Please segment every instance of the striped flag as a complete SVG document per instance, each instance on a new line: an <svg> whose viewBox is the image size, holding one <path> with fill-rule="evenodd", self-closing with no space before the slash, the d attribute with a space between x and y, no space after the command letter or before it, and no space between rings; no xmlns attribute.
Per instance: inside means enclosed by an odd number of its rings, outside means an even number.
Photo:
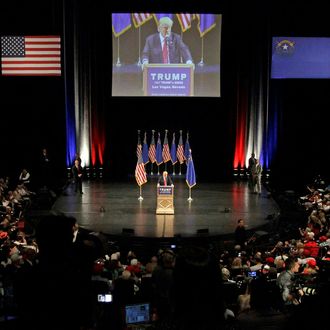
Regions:
<svg viewBox="0 0 330 330"><path fill-rule="evenodd" d="M186 178L186 182L189 188L191 188L196 185L196 179L194 165L192 157L191 150L189 150L189 153L187 161L187 167Z"/></svg>
<svg viewBox="0 0 330 330"><path fill-rule="evenodd" d="M139 158L141 154L142 157L142 148L140 134L140 130L138 130L138 139L136 152L137 158Z"/></svg>
<svg viewBox="0 0 330 330"><path fill-rule="evenodd" d="M2 75L9 76L61 76L61 38L58 36L3 36L1 39L1 61Z"/></svg>
<svg viewBox="0 0 330 330"><path fill-rule="evenodd" d="M156 151L156 164L159 165L163 163L162 152L162 148L160 136L160 133L158 133L158 137Z"/></svg>
<svg viewBox="0 0 330 330"><path fill-rule="evenodd" d="M215 15L213 14L198 14L197 16L199 20L198 29L200 33L200 37L202 37L212 29L214 28L216 24L215 19Z"/></svg>
<svg viewBox="0 0 330 330"><path fill-rule="evenodd" d="M115 37L119 37L120 35L124 33L129 29L131 28L131 14L121 13L115 13L117 14L112 14L112 29L115 36Z"/></svg>
<svg viewBox="0 0 330 330"><path fill-rule="evenodd" d="M162 154L163 158L163 162L165 163L171 160L171 157L169 147L167 134L168 132L169 131L165 130L165 136L164 141Z"/></svg>
<svg viewBox="0 0 330 330"><path fill-rule="evenodd" d="M173 135L171 147L171 159L173 166L177 161L177 153L175 141L175 133L173 133Z"/></svg>
<svg viewBox="0 0 330 330"><path fill-rule="evenodd" d="M142 156L142 154L140 154L140 156L138 158L136 167L135 172L135 176L137 184L140 186L147 182L147 177L143 161Z"/></svg>
<svg viewBox="0 0 330 330"><path fill-rule="evenodd" d="M180 130L180 135L177 151L177 159L178 159L180 164L183 164L185 159L184 154L184 150L182 134L182 130Z"/></svg>
<svg viewBox="0 0 330 330"><path fill-rule="evenodd" d="M149 150L149 158L151 162L151 163L155 163L156 161L156 149L155 145L154 132L156 131L152 130L152 136L150 145Z"/></svg>
<svg viewBox="0 0 330 330"><path fill-rule="evenodd" d="M133 21L134 25L136 28L141 26L148 21L153 17L152 14L148 13L133 13Z"/></svg>
<svg viewBox="0 0 330 330"><path fill-rule="evenodd" d="M146 164L149 162L148 148L147 141L147 133L145 132L144 136L144 140L142 149L142 153L143 163Z"/></svg>
<svg viewBox="0 0 330 330"><path fill-rule="evenodd" d="M194 14L182 13L180 14L176 14L182 30L184 32L191 28L191 23L194 17Z"/></svg>
<svg viewBox="0 0 330 330"><path fill-rule="evenodd" d="M189 133L187 133L187 136L185 144L184 153L185 160L188 161L189 156L190 152L189 136Z"/></svg>

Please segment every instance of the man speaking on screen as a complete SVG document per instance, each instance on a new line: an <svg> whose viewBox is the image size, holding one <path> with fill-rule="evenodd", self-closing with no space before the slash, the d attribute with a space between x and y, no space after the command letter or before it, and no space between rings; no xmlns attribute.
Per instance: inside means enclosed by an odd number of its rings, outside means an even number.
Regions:
<svg viewBox="0 0 330 330"><path fill-rule="evenodd" d="M188 64L193 64L192 57L189 49L182 39L178 34L171 32L173 21L168 17L163 17L159 19L158 29L158 33L148 36L143 50L142 57L142 65L150 63L155 63L159 64L162 63L166 64L173 63L177 64L182 62Z"/></svg>

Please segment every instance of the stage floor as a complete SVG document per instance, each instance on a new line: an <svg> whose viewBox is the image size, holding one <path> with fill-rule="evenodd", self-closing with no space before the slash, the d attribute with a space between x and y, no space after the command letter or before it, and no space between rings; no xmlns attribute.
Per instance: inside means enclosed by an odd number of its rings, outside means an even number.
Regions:
<svg viewBox="0 0 330 330"><path fill-rule="evenodd" d="M170 238L179 235L186 237L196 236L198 230L208 230L209 235L219 235L232 234L236 227L238 218L245 218L246 229L253 229L264 226L269 220L265 219L270 215L279 214L279 207L269 196L264 188L260 196L249 191L247 182L243 181L228 183L198 183L192 190L192 202L188 202L189 192L184 178L175 180L174 205L175 215L156 215L156 179L149 180L142 188L143 201L139 201L139 188L135 182L127 183L109 183L97 181L84 181L83 186L83 195L75 194L72 185L68 186L58 198L52 207L53 211L62 212L67 215L75 217L81 227L94 231L112 235L121 235L124 229L133 232L135 236L146 237Z"/></svg>

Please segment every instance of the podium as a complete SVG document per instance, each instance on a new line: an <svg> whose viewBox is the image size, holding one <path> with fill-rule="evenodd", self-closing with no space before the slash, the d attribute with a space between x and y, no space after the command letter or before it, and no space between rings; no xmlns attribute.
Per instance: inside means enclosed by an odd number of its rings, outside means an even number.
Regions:
<svg viewBox="0 0 330 330"><path fill-rule="evenodd" d="M174 191L174 186L157 186L157 203L156 214L174 214L174 205L173 201Z"/></svg>
<svg viewBox="0 0 330 330"><path fill-rule="evenodd" d="M143 72L143 90L145 96L193 96L194 92L194 64L145 64Z"/></svg>

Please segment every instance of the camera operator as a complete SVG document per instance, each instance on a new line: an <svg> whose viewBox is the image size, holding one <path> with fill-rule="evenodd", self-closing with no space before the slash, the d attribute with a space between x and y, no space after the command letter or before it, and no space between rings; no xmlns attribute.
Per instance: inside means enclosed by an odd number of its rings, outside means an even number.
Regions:
<svg viewBox="0 0 330 330"><path fill-rule="evenodd" d="M295 281L295 275L299 270L299 264L296 258L289 257L285 261L285 270L281 272L277 279L277 285L279 286L284 304L288 306L293 305L297 305L300 303L300 299L304 294L302 289L297 289Z"/></svg>

